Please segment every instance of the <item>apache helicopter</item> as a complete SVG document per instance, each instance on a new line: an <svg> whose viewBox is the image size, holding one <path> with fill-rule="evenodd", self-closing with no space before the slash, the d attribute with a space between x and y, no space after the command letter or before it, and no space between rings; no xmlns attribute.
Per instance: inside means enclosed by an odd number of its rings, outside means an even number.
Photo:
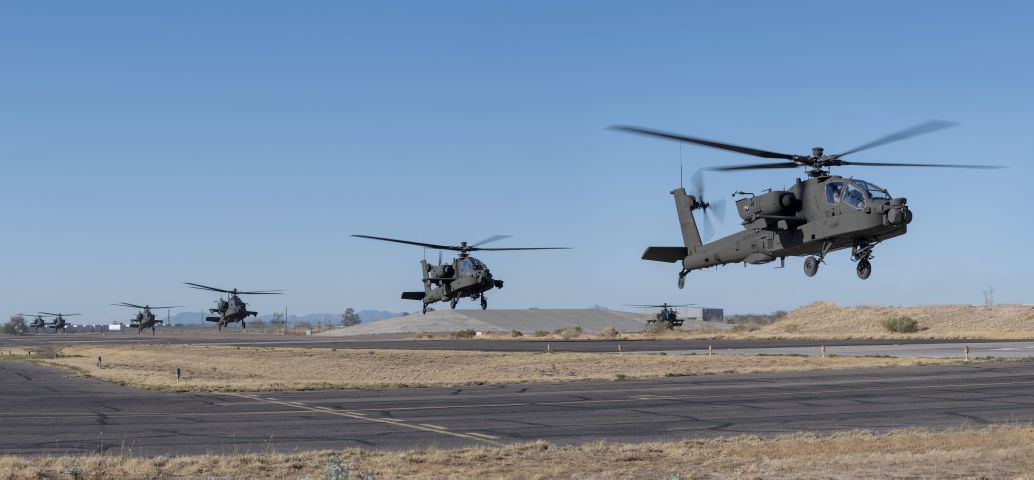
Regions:
<svg viewBox="0 0 1034 480"><path fill-rule="evenodd" d="M77 313L73 314L64 314L58 313L56 314L44 312L38 312L42 315L50 316L55 317L52 323L46 325L47 327L54 328L56 332L64 332L67 323L64 317L82 315Z"/></svg>
<svg viewBox="0 0 1034 480"><path fill-rule="evenodd" d="M743 195L735 204L745 230L709 243L702 243L693 212L698 209L706 212L712 205L703 199L703 185L699 175L695 175L696 191L690 196L683 187L672 191L685 245L676 247L647 247L641 259L672 263L681 261L683 267L678 276L678 287L683 288L686 275L693 270L733 263L764 264L779 258L782 267L787 256L806 256L803 269L808 277L815 276L827 253L851 247L851 260L857 262L857 276L862 279L868 279L872 270L873 248L882 241L905 234L913 216L905 198L891 196L887 190L864 180L830 174L829 167L840 166L930 167L986 169L1003 167L984 165L866 162L844 161L841 157L868 149L952 126L952 122L930 121L883 137L839 154L826 155L821 147L813 147L811 155L793 155L749 148L639 127L617 126L611 128L624 131L710 147L765 158L785 160L780 162L707 168L714 171L805 168L806 180L798 179L788 190L769 190L760 195L738 191L732 196Z"/></svg>
<svg viewBox="0 0 1034 480"><path fill-rule="evenodd" d="M151 307L147 305L142 306L123 302L111 305L132 308L141 309L130 322L130 328L138 328L138 334L148 327L152 330L152 335L155 335L156 324L163 323L163 320L156 319L155 315L152 313L151 309L164 309L179 308L182 306L171 306Z"/></svg>
<svg viewBox="0 0 1034 480"><path fill-rule="evenodd" d="M212 308L208 310L214 314L219 314L219 316L214 316L204 317L207 322L217 322L219 330L231 323L240 321L242 328L246 328L245 319L249 316L258 316L257 312L247 310L247 305L238 296L243 295L283 294L282 290L249 291L227 290L188 282L183 282L192 288L225 293L230 296L226 299L220 298L217 302L217 308Z"/></svg>
<svg viewBox="0 0 1034 480"><path fill-rule="evenodd" d="M696 306L694 304L670 305L666 303L660 305L625 305L628 306L642 308L662 308L655 316L656 319L648 320L648 323L667 322L672 327L678 327L683 325L684 321L683 319L678 318L675 308L683 307Z"/></svg>
<svg viewBox="0 0 1034 480"><path fill-rule="evenodd" d="M568 249L568 247L485 248L480 245L508 238L508 235L496 235L470 245L463 241L457 246L442 245L363 235L351 235L356 237L414 245L439 250L438 265L432 266L424 259L421 263L424 291L420 292L402 292L401 299L422 300L422 313L426 314L428 305L440 301L449 301L451 308L455 309L460 299L467 297L473 300L480 299L481 309L487 309L487 300L484 293L493 288L503 288L503 280L494 279L486 264L468 254L474 251L499 251ZM459 252L458 257L448 264L442 264L441 250L446 250Z"/></svg>
<svg viewBox="0 0 1034 480"><path fill-rule="evenodd" d="M19 313L18 315L24 317L34 317L34 320L28 326L34 331L32 332L37 332L41 329L45 329L46 325L46 322L41 314L32 315L28 315Z"/></svg>

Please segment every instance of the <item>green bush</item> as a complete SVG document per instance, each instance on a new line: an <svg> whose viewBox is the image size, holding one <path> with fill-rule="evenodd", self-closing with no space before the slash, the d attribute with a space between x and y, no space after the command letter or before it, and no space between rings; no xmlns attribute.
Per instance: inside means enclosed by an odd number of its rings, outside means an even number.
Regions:
<svg viewBox="0 0 1034 480"><path fill-rule="evenodd" d="M616 373L614 380L617 381L622 381L627 380L627 376L624 374L618 373L617 375Z"/></svg>
<svg viewBox="0 0 1034 480"><path fill-rule="evenodd" d="M534 337L544 337L550 335L550 332L546 330L536 330L532 333Z"/></svg>
<svg viewBox="0 0 1034 480"><path fill-rule="evenodd" d="M918 331L918 322L910 317L906 316L901 316L899 317L891 317L883 320L882 324L888 331L896 333L913 333Z"/></svg>
<svg viewBox="0 0 1034 480"><path fill-rule="evenodd" d="M515 338L518 337L522 337L524 336L522 332L518 330L515 329L510 332L510 336Z"/></svg>
<svg viewBox="0 0 1034 480"><path fill-rule="evenodd" d="M473 329L467 329L463 330L452 332L451 336L456 339L473 338L476 336L476 331Z"/></svg>
<svg viewBox="0 0 1034 480"><path fill-rule="evenodd" d="M604 337L610 338L614 338L619 335L619 331L615 328L611 326L609 326L601 330L600 334Z"/></svg>

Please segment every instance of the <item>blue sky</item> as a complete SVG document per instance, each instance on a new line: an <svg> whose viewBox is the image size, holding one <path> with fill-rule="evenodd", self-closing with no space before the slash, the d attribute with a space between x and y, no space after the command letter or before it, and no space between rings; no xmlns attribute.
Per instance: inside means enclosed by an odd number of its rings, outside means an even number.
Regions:
<svg viewBox="0 0 1034 480"><path fill-rule="evenodd" d="M572 246L572 251L481 255L507 287L489 295L491 308L574 307L667 301L705 303L736 312L767 312L825 299L842 304L979 303L990 284L1001 302L1031 302L1031 222L1024 217L1034 144L1034 65L1029 61L1032 9L1027 2L867 2L848 5L829 2L298 2L243 2L7 2L0 9L0 159L5 164L0 262L0 312L75 310L101 322L127 315L109 302L175 303L200 311L213 298L180 285L185 281L246 289L286 289L288 296L256 298L253 307L262 312L288 307L292 312L335 312L350 307L413 311L418 305L398 299L399 291L418 289L421 249L349 238L355 232L446 243L512 234L497 246ZM678 245L680 237L669 190L678 184L679 144L605 130L611 124L641 125L778 151L806 153L816 144L839 151L933 117L961 123L952 129L858 154L854 160L1005 164L1008 170L843 169L908 198L916 216L907 236L879 245L871 279L859 281L846 252L833 254L815 279L803 276L800 259L788 259L787 269L733 266L690 274L685 291L675 288L676 266L638 260L646 245ZM795 175L782 171L708 175L708 189L716 195L790 185ZM751 157L686 145L680 153L687 169L749 161ZM731 211L719 234L740 229Z"/></svg>

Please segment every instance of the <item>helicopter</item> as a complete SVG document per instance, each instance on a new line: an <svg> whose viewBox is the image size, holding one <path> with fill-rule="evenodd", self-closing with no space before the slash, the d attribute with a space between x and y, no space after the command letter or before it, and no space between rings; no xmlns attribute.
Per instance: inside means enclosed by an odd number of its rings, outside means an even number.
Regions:
<svg viewBox="0 0 1034 480"><path fill-rule="evenodd" d="M238 289L228 290L216 288L194 283L183 282L192 288L225 293L230 296L226 299L220 298L217 302L217 308L210 308L209 312L220 315L204 317L207 322L217 322L220 331L230 323L241 322L242 328L246 328L245 319L249 316L258 316L257 312L247 310L247 305L239 297L239 295L246 295L283 294L282 290L246 291L238 291Z"/></svg>
<svg viewBox="0 0 1034 480"><path fill-rule="evenodd" d="M813 147L810 155L792 155L739 146L673 133L632 126L614 126L609 128L633 133L694 144L765 158L783 160L778 162L706 168L713 171L730 171L805 168L806 180L798 178L793 186L785 190L769 190L759 195L743 191L732 194L742 196L735 204L744 230L706 244L702 242L693 211L701 210L706 214L712 205L703 198L703 181L699 171L694 176L694 191L689 195L683 187L672 190L683 237L683 246L647 247L641 258L645 260L683 264L678 276L678 288L684 288L686 274L694 270L734 263L765 264L778 259L782 268L787 256L805 256L804 273L813 278L829 252L850 248L858 277L863 280L871 277L874 248L881 242L905 234L913 216L905 197L892 197L888 190L862 179L832 175L830 167L848 166L923 167L990 169L1003 167L988 165L864 162L841 160L847 155L953 126L952 122L932 120L880 138L839 154L827 155L822 147Z"/></svg>
<svg viewBox="0 0 1034 480"><path fill-rule="evenodd" d="M553 250L569 248L567 247L531 247L485 248L480 245L508 238L508 235L496 235L470 245L463 241L457 246L443 245L363 235L351 235L357 237L413 245L439 250L438 265L432 266L425 260L421 260L422 279L425 291L402 292L401 299L422 300L422 313L426 314L429 305L439 301L448 301L451 309L455 309L460 299L467 297L473 300L479 299L481 308L487 309L487 300L484 293L493 288L503 289L504 281L494 278L486 265L475 257L470 256L470 252L479 251ZM459 255L450 263L442 265L441 250L457 251Z"/></svg>
<svg viewBox="0 0 1034 480"><path fill-rule="evenodd" d="M46 325L47 327L54 328L56 332L64 332L67 323L64 317L82 315L78 313L70 314L66 314L58 313L56 314L44 312L38 312L42 315L50 316L55 317L52 323Z"/></svg>
<svg viewBox="0 0 1034 480"><path fill-rule="evenodd" d="M111 305L118 306L141 309L130 322L130 328L138 328L138 334L142 332L145 328L150 328L153 336L155 333L155 325L164 322L161 320L157 320L150 309L164 309L179 308L182 306L171 306L151 307L147 305L142 306L123 302Z"/></svg>
<svg viewBox="0 0 1034 480"><path fill-rule="evenodd" d="M46 322L41 314L32 315L28 315L19 313L18 315L24 317L34 317L34 320L27 326L37 333L41 329L45 329L46 325Z"/></svg>
<svg viewBox="0 0 1034 480"><path fill-rule="evenodd" d="M681 327L685 320L678 318L675 308L684 307L695 306L695 304L670 305L665 302L663 305L634 305L626 304L626 306L641 308L658 308L662 309L655 315L655 318L647 321L649 323L667 322L672 327Z"/></svg>

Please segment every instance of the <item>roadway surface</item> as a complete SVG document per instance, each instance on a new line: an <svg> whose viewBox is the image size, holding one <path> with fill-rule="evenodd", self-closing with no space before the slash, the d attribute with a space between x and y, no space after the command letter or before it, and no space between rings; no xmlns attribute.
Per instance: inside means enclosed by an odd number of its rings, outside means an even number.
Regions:
<svg viewBox="0 0 1034 480"><path fill-rule="evenodd" d="M0 422L0 454L108 452L131 455L156 455L198 453L278 452L355 447L382 449L494 445L542 439L560 444L606 439L612 441L669 440L743 434L774 434L801 431L828 432L856 428L879 429L914 426L941 427L1034 421L1034 362L739 375L664 378L653 380L433 388L220 394L173 394L130 390L91 378L69 378L63 370L14 361L0 361Z"/></svg>
<svg viewBox="0 0 1034 480"><path fill-rule="evenodd" d="M161 334L155 335L130 333L120 334L49 334L18 336L0 336L0 349L20 353L42 346L104 344L176 344L326 348L445 350L496 351L544 351L548 348L553 351L586 352L616 352L619 344L624 352L706 352L710 345L717 351L734 351L744 353L753 349L800 349L786 353L820 353L820 347L849 347L916 345L954 345L949 348L959 352L963 345L970 344L976 350L981 343L1016 344L1018 348L1034 344L1028 341L986 340L945 344L944 340L751 340L546 340L498 340L476 339L454 340L401 340L395 336L366 338L356 337L294 336L236 333L189 335ZM850 350L862 354L878 354L861 349Z"/></svg>

